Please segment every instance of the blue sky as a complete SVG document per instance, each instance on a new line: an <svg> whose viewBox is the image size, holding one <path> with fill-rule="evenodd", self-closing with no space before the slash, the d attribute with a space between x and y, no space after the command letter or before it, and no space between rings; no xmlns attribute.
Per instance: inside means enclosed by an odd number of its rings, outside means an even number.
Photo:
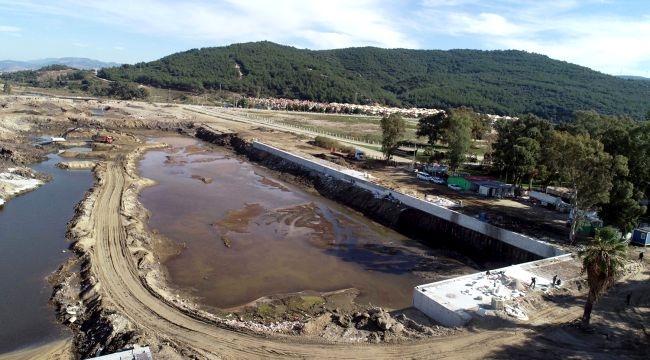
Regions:
<svg viewBox="0 0 650 360"><path fill-rule="evenodd" d="M650 76L650 2L643 0L493 0L261 0L193 0L183 1L161 0L49 0L0 0L0 59L24 60L71 56L126 63L154 60L175 52L196 48L228 45L234 43L267 40L300 48L321 49L363 46L422 49L518 49L547 55L552 58L582 65L608 74Z"/></svg>

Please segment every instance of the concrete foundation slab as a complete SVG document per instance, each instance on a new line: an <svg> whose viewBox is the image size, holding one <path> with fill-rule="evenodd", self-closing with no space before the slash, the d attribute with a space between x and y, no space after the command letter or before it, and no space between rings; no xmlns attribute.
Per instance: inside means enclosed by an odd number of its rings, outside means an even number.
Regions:
<svg viewBox="0 0 650 360"><path fill-rule="evenodd" d="M525 312L517 306L518 299L526 296L528 292L549 290L552 286L551 282L555 274L552 264L573 260L571 254L555 257L474 274L459 277L438 282L421 285L414 288L413 299L413 305L433 320L445 326L454 327L465 325L475 315L485 315L486 311L481 309L499 310L493 308L493 302L505 310L509 310L518 318L522 319L526 317ZM533 276L535 280L535 286L531 286Z"/></svg>

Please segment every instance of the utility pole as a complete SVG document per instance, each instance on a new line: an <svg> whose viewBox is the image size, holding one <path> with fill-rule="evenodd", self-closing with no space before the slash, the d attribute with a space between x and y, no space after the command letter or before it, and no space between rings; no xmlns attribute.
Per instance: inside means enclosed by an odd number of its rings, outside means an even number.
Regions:
<svg viewBox="0 0 650 360"><path fill-rule="evenodd" d="M413 160L411 165L411 169L414 170L415 168L415 164L416 156L418 148L417 149L417 144L415 144L415 150L413 156Z"/></svg>

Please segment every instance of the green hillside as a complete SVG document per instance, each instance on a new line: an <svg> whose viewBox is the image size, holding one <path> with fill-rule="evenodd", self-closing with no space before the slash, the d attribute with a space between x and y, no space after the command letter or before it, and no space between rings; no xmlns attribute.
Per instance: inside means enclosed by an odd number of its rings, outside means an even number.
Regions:
<svg viewBox="0 0 650 360"><path fill-rule="evenodd" d="M283 46L268 42L258 42L211 48L195 49L171 55L156 61L103 69L99 75L110 80L126 80L157 87L197 92L221 89L256 96L267 96L330 102L367 103L435 108L470 106L478 111L504 115L516 115L530 113L556 121L567 119L577 110L594 110L602 114L629 116L638 119L643 118L650 108L650 82L619 78L607 75L576 65L521 51L431 50L384 49L367 47L316 51Z"/></svg>

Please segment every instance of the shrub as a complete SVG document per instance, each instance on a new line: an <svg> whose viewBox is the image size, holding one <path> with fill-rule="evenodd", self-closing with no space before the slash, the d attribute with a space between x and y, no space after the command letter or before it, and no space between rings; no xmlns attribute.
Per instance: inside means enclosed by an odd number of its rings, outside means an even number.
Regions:
<svg viewBox="0 0 650 360"><path fill-rule="evenodd" d="M314 140L314 145L322 148L329 149L334 148L339 150L340 144L338 141L327 137L321 136L317 136Z"/></svg>

